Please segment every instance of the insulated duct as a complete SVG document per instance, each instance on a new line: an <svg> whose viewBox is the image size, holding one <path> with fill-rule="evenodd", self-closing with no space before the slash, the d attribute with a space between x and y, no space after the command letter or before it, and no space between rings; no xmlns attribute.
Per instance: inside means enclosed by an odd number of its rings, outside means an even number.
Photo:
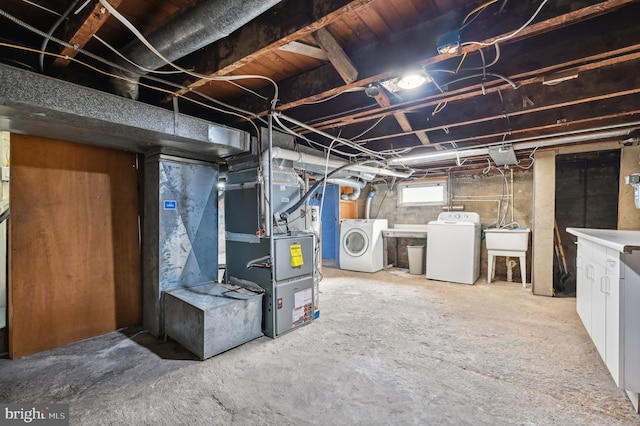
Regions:
<svg viewBox="0 0 640 426"><path fill-rule="evenodd" d="M193 6L180 13L146 36L151 45L170 61L174 61L229 35L267 10L280 2L280 0L200 0ZM138 66L147 70L155 70L165 65L165 61L152 52L139 40L135 40L123 49L121 53ZM133 99L137 99L139 77L147 73L139 68L118 57L114 62L131 71L126 76L136 81L131 83L120 79L114 79L113 83L116 94ZM115 73L124 73L117 69Z"/></svg>
<svg viewBox="0 0 640 426"><path fill-rule="evenodd" d="M324 158L300 152L285 149L278 147L274 147L272 153L272 158L277 159L290 160L299 163L304 163L321 166L327 166L330 171L349 164L348 162L339 160L328 160ZM386 168L382 168L363 165L354 164L353 167L347 167L346 170L348 170L384 176L396 177L405 179L410 177L412 173L405 173ZM263 154L264 157L268 157L268 153L266 150Z"/></svg>
<svg viewBox="0 0 640 426"><path fill-rule="evenodd" d="M327 183L336 184L342 186L347 186L353 188L353 193L347 194L343 194L341 197L342 200L346 200L353 201L358 199L361 193L361 191L365 184L364 183L354 179L338 178L333 178L331 179L327 179Z"/></svg>

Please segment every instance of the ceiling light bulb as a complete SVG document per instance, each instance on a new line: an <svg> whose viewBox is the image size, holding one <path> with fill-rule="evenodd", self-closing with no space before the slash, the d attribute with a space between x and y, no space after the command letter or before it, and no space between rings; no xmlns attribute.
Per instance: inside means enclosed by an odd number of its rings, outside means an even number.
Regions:
<svg viewBox="0 0 640 426"><path fill-rule="evenodd" d="M430 81L429 77L423 72L425 71L413 71L406 73L399 78L397 84L401 89L408 90L416 88Z"/></svg>

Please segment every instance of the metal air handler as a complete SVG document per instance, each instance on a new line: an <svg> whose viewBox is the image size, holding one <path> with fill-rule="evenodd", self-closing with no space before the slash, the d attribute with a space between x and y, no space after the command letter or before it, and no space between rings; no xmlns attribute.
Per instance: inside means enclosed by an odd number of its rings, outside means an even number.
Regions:
<svg viewBox="0 0 640 426"><path fill-rule="evenodd" d="M271 235L265 235L262 227L265 211L269 210L265 199L266 187L262 180L259 168L230 171L227 175L225 191L226 263L227 280L240 279L251 281L264 289L263 306L263 333L274 338L314 320L314 241L313 234L304 231L304 218L302 214L293 217L285 228L275 226ZM294 171L290 169L274 170L272 181L273 187L272 211L282 211L300 199L301 186ZM270 253L272 238L274 253Z"/></svg>

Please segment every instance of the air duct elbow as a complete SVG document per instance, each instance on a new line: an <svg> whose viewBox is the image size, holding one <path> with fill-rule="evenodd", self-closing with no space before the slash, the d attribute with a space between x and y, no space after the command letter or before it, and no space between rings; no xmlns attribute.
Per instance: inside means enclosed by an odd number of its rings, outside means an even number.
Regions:
<svg viewBox="0 0 640 426"><path fill-rule="evenodd" d="M353 192L348 194L343 194L341 197L343 200L354 201L358 199L361 193L361 190L359 186L355 186L357 187L353 187Z"/></svg>

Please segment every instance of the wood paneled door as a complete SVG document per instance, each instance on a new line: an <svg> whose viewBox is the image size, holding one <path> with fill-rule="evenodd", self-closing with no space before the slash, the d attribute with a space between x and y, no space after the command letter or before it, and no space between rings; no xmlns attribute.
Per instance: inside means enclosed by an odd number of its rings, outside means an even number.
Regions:
<svg viewBox="0 0 640 426"><path fill-rule="evenodd" d="M14 134L11 138L11 177L9 249L9 356L16 358L115 330L120 327L141 324L141 285L136 154L74 143Z"/></svg>

